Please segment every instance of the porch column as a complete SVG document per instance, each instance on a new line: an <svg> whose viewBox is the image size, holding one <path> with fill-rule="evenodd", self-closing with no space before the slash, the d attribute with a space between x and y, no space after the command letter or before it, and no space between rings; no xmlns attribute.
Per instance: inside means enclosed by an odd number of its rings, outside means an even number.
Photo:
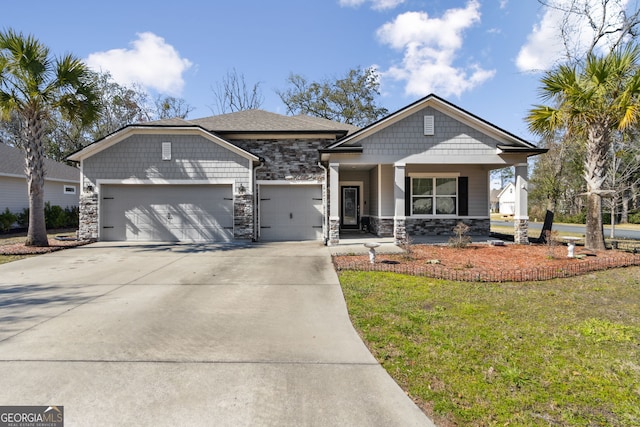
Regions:
<svg viewBox="0 0 640 427"><path fill-rule="evenodd" d="M517 244L529 244L528 233L528 181L528 165L524 163L515 165L515 171L516 179L515 188L514 231L514 242Z"/></svg>
<svg viewBox="0 0 640 427"><path fill-rule="evenodd" d="M329 205L328 209L329 219L329 238L328 245L337 245L339 242L340 215L339 208L339 197L340 193L339 188L339 163L329 163Z"/></svg>
<svg viewBox="0 0 640 427"><path fill-rule="evenodd" d="M394 166L394 204L395 208L394 213L394 241L396 245L400 245L406 241L407 234L406 230L405 201L405 173L406 165L403 163L396 163Z"/></svg>

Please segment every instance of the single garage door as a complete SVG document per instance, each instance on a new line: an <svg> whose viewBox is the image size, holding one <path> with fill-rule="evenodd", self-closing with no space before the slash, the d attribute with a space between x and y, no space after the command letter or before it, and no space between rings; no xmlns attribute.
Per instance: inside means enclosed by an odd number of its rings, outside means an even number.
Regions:
<svg viewBox="0 0 640 427"><path fill-rule="evenodd" d="M323 212L322 207L322 187L318 185L260 185L260 236L261 240L277 241L298 240L322 240L322 235Z"/></svg>
<svg viewBox="0 0 640 427"><path fill-rule="evenodd" d="M233 202L231 185L105 185L101 186L101 239L112 241L160 241L205 242L229 241L233 239Z"/></svg>

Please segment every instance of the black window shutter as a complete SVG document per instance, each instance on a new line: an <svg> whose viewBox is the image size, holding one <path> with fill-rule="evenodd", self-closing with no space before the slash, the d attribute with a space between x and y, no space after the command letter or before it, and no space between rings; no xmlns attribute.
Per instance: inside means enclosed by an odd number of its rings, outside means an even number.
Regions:
<svg viewBox="0 0 640 427"><path fill-rule="evenodd" d="M469 216L468 209L468 177L458 177L458 210L459 208L458 215L461 216Z"/></svg>
<svg viewBox="0 0 640 427"><path fill-rule="evenodd" d="M409 177L405 177L405 216L408 216L407 217L411 215L411 178Z"/></svg>

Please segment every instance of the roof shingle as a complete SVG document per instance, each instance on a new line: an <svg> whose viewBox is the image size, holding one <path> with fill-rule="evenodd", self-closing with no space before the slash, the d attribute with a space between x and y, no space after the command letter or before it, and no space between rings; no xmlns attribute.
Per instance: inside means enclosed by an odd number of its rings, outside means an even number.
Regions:
<svg viewBox="0 0 640 427"><path fill-rule="evenodd" d="M25 176L25 159L23 151L0 142L0 175L21 176ZM45 158L45 168L46 172L45 179L51 179L74 182L79 182L80 177L80 173L79 169L51 159Z"/></svg>

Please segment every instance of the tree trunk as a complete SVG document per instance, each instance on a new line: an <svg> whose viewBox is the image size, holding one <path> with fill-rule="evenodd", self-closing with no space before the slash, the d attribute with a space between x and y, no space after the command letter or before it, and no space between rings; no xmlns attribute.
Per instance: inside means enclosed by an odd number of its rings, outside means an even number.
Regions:
<svg viewBox="0 0 640 427"><path fill-rule="evenodd" d="M27 238L25 242L25 246L48 246L48 240L45 220L44 207L44 178L45 174L44 157L44 148L42 142L42 138L44 127L36 113L26 117L25 134L25 158L26 160L25 171L27 177L29 201L29 222Z"/></svg>
<svg viewBox="0 0 640 427"><path fill-rule="evenodd" d="M602 209L602 196L601 192L605 179L607 159L610 144L609 137L609 126L605 123L593 123L589 128L588 133L585 162L584 174L587 187L587 208L585 248L593 250L602 250L606 249L603 230Z"/></svg>
<svg viewBox="0 0 640 427"><path fill-rule="evenodd" d="M592 250L602 250L606 249L604 237L602 218L602 198L600 194L589 193L587 197L587 206L585 243L585 247Z"/></svg>
<svg viewBox="0 0 640 427"><path fill-rule="evenodd" d="M611 200L611 204L610 223L611 226L610 231L610 237L611 239L615 238L615 229L616 221L617 209L616 211L618 198L615 195Z"/></svg>
<svg viewBox="0 0 640 427"><path fill-rule="evenodd" d="M621 214L621 218L620 223L623 224L627 224L629 221L629 203L631 198L630 195L630 190L626 189L623 193L622 197Z"/></svg>

